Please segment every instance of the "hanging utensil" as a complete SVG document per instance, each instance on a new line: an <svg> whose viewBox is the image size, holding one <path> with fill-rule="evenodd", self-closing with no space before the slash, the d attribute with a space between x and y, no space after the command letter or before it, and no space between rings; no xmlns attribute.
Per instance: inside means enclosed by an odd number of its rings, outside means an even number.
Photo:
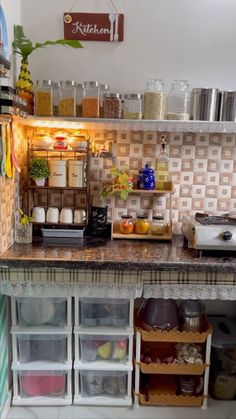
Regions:
<svg viewBox="0 0 236 419"><path fill-rule="evenodd" d="M119 15L117 12L115 15L115 29L114 38L114 42L118 42L119 35L118 34L118 29L119 19Z"/></svg>
<svg viewBox="0 0 236 419"><path fill-rule="evenodd" d="M0 176L5 176L5 155L4 138L4 125L1 125L0 128Z"/></svg>
<svg viewBox="0 0 236 419"><path fill-rule="evenodd" d="M115 17L115 13L109 13L110 29L110 41L113 41L114 33L114 25Z"/></svg>
<svg viewBox="0 0 236 419"><path fill-rule="evenodd" d="M8 124L6 127L6 175L8 178L12 178L13 174L12 166L11 153L11 147L10 132L10 128Z"/></svg>
<svg viewBox="0 0 236 419"><path fill-rule="evenodd" d="M18 159L15 153L15 148L14 133L13 128L11 123L10 128L10 134L11 148L12 160L13 164L18 172L19 172L20 174L21 170Z"/></svg>

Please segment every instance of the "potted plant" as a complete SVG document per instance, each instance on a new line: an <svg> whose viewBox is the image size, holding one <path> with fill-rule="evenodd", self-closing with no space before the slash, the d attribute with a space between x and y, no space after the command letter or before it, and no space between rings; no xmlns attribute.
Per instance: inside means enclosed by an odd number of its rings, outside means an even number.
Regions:
<svg viewBox="0 0 236 419"><path fill-rule="evenodd" d="M17 243L21 244L25 244L33 242L32 241L32 225L33 217L29 216L20 208L19 207L18 211L20 215L18 228L17 226L16 230L16 234L15 238Z"/></svg>
<svg viewBox="0 0 236 419"><path fill-rule="evenodd" d="M39 158L34 158L30 160L29 165L29 172L30 178L31 178L35 181L37 186L44 186L45 184L45 179L48 178L49 174L49 170L47 162L44 158L41 158L37 157Z"/></svg>
<svg viewBox="0 0 236 419"><path fill-rule="evenodd" d="M133 187L133 178L129 176L126 172L125 168L119 168L115 166L111 168L111 173L113 178L111 183L107 184L104 185L100 193L100 199L104 199L117 193L119 194L121 199L126 200L130 192L132 191Z"/></svg>

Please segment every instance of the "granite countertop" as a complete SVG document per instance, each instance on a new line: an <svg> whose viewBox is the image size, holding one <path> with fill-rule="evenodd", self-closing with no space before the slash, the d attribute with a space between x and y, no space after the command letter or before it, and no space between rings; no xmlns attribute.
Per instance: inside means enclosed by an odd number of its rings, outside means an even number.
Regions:
<svg viewBox="0 0 236 419"><path fill-rule="evenodd" d="M205 254L200 259L196 250L184 248L182 236L174 236L172 243L170 242L134 240L92 240L87 240L87 243L76 242L69 244L60 239L56 239L56 241L46 241L24 245L14 244L4 253L0 257L0 267L29 268L44 267L70 269L93 269L114 270L112 269L143 271L171 271L188 272L192 271L199 272L223 272L236 273L236 252L222 254L221 251Z"/></svg>

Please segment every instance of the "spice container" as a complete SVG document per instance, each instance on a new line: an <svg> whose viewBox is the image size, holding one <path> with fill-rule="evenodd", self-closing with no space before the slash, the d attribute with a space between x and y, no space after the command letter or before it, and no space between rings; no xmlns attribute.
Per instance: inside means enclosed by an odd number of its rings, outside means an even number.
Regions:
<svg viewBox="0 0 236 419"><path fill-rule="evenodd" d="M182 302L180 306L180 313L182 326L182 330L184 330L194 332L201 332L202 326L203 315L205 312L205 306L201 301L197 300L190 299Z"/></svg>
<svg viewBox="0 0 236 419"><path fill-rule="evenodd" d="M123 114L123 118L126 119L142 119L142 95L140 94L126 94L124 95Z"/></svg>
<svg viewBox="0 0 236 419"><path fill-rule="evenodd" d="M103 105L103 109L104 113L103 114L104 118L111 119L120 119L122 116L122 95L118 93L105 93L104 96Z"/></svg>
<svg viewBox="0 0 236 419"><path fill-rule="evenodd" d="M219 90L215 88L194 88L192 91L191 115L191 119L196 120L216 121L218 119L219 107Z"/></svg>
<svg viewBox="0 0 236 419"><path fill-rule="evenodd" d="M146 89L143 96L143 118L150 120L160 120L164 119L165 114L166 98L166 94L164 91L164 84L163 80L156 79L152 79L147 82Z"/></svg>
<svg viewBox="0 0 236 419"><path fill-rule="evenodd" d="M76 96L76 116L78 117L82 117L82 111L83 93L83 87L84 87L83 83L77 83Z"/></svg>
<svg viewBox="0 0 236 419"><path fill-rule="evenodd" d="M68 81L60 81L59 102L59 116L70 117L75 117L76 115L76 85L75 81L71 81L67 80Z"/></svg>
<svg viewBox="0 0 236 419"><path fill-rule="evenodd" d="M36 81L35 94L35 115L42 116L52 116L53 114L53 82L50 80L38 80Z"/></svg>
<svg viewBox="0 0 236 419"><path fill-rule="evenodd" d="M59 114L59 99L60 83L58 82L54 82L53 85L53 114L54 116L58 116Z"/></svg>
<svg viewBox="0 0 236 419"><path fill-rule="evenodd" d="M151 233L154 235L163 235L166 233L167 225L165 221L163 216L153 216L151 224Z"/></svg>
<svg viewBox="0 0 236 419"><path fill-rule="evenodd" d="M84 164L82 160L69 160L68 163L68 178L69 186L72 187L84 187Z"/></svg>
<svg viewBox="0 0 236 419"><path fill-rule="evenodd" d="M66 187L66 171L67 161L65 160L58 160L54 159L56 160L50 160L48 161L50 174L49 175L49 186L52 187Z"/></svg>
<svg viewBox="0 0 236 419"><path fill-rule="evenodd" d="M121 221L119 223L119 228L121 233L124 234L131 234L133 232L134 226L134 222L131 215L122 215L121 217Z"/></svg>
<svg viewBox="0 0 236 419"><path fill-rule="evenodd" d="M110 86L107 84L100 84L99 95L99 117L102 118L104 117L104 106L103 102L104 98L104 94L105 94L109 93L110 89Z"/></svg>
<svg viewBox="0 0 236 419"><path fill-rule="evenodd" d="M148 216L142 215L144 216L139 215L138 217L137 215L137 219L135 223L135 233L143 235L148 234L150 227L150 223L147 217Z"/></svg>
<svg viewBox="0 0 236 419"><path fill-rule="evenodd" d="M172 83L172 87L168 95L167 104L167 120L190 120L190 111L191 93L189 89L189 82L185 80L176 80Z"/></svg>
<svg viewBox="0 0 236 419"><path fill-rule="evenodd" d="M87 81L85 82L84 83L83 95L82 110L82 116L88 118L99 118L99 83L96 81Z"/></svg>

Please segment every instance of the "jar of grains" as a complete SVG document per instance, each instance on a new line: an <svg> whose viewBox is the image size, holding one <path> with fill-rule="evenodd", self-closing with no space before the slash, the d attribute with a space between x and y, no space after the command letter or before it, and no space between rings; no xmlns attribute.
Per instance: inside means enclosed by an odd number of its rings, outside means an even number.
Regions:
<svg viewBox="0 0 236 419"><path fill-rule="evenodd" d="M99 83L96 81L87 81L85 82L84 83L83 93L82 112L82 116L88 118L99 118Z"/></svg>
<svg viewBox="0 0 236 419"><path fill-rule="evenodd" d="M167 105L167 120L189 120L190 118L191 95L191 91L189 87L189 82L186 80L176 80L172 83L172 87L168 94Z"/></svg>
<svg viewBox="0 0 236 419"><path fill-rule="evenodd" d="M123 118L126 119L142 119L142 95L140 94L126 94L124 95L123 114Z"/></svg>
<svg viewBox="0 0 236 419"><path fill-rule="evenodd" d="M151 120L160 120L164 119L165 115L166 98L166 94L164 91L164 84L163 80L157 79L150 79L147 83L143 98L143 118Z"/></svg>
<svg viewBox="0 0 236 419"><path fill-rule="evenodd" d="M36 81L35 94L35 115L42 116L52 116L53 114L53 82L50 80L38 80Z"/></svg>
<svg viewBox="0 0 236 419"><path fill-rule="evenodd" d="M59 99L60 83L58 82L54 82L53 85L53 114L54 116L58 116L59 112Z"/></svg>
<svg viewBox="0 0 236 419"><path fill-rule="evenodd" d="M118 93L106 93L105 95L104 93L103 106L104 114L104 118L113 119L120 119L122 116L122 95Z"/></svg>
<svg viewBox="0 0 236 419"><path fill-rule="evenodd" d="M63 116L74 117L76 116L76 82L67 80L68 81L60 81L59 102L59 116Z"/></svg>
<svg viewBox="0 0 236 419"><path fill-rule="evenodd" d="M104 99L104 94L105 94L109 93L110 89L110 86L107 84L100 84L99 95L99 117L102 118L104 117L104 105L103 101Z"/></svg>
<svg viewBox="0 0 236 419"><path fill-rule="evenodd" d="M82 117L82 110L83 94L83 83L77 83L77 87L76 102L76 116L78 117Z"/></svg>

